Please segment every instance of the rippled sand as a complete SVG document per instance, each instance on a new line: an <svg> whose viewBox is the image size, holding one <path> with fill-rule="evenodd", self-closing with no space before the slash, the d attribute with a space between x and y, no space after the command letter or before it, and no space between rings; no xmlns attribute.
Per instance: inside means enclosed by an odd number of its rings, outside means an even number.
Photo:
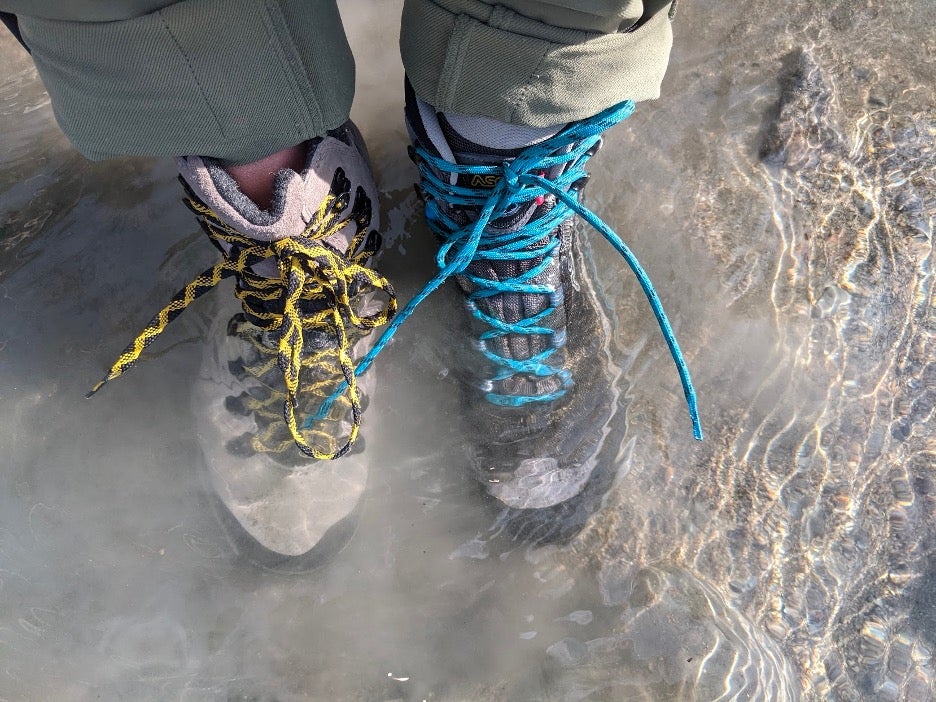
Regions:
<svg viewBox="0 0 936 702"><path fill-rule="evenodd" d="M380 360L381 388L368 414L367 447L377 460L355 538L333 560L303 577L259 571L239 558L212 516L198 473L202 459L188 398L210 320L224 303L222 293L184 314L146 362L90 402L82 396L151 312L214 256L183 207L170 163L134 160L89 165L68 149L27 59L6 35L0 38L6 73L0 84L0 447L7 467L0 474L0 699L721 700L927 700L936 698L936 626L933 251L936 77L933 3L831 2L818 7L760 1L682 4L676 25L677 43L661 101L640 106L594 161L589 203L625 237L654 279L679 336L698 387L707 441L695 444L673 367L638 286L600 240L592 243L600 290L609 302L619 409L603 432L600 478L581 510L545 524L521 523L482 496L466 468L466 445L442 322L458 308L453 294L430 299ZM399 3L342 2L361 70L355 113L376 163L391 244L383 266L406 299L424 282L432 265L430 238L419 220L405 148L395 30ZM543 545L557 521L586 527L567 543Z"/></svg>

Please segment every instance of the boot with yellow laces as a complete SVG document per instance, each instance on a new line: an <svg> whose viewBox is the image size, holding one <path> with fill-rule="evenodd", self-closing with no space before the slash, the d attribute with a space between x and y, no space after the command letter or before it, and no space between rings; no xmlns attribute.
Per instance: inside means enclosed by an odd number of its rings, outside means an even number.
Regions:
<svg viewBox="0 0 936 702"><path fill-rule="evenodd" d="M367 460L358 439L370 376L358 378L357 365L374 343L373 329L389 321L397 307L392 285L370 265L381 244L377 194L363 140L350 122L308 143L305 168L298 172L288 168L277 173L271 201L265 210L244 194L220 162L191 156L178 161L187 196L185 201L222 255L222 261L201 274L175 296L118 359L98 388L131 367L141 352L185 307L226 278L233 276L242 311L217 320L212 331L212 342L194 389L194 411L212 485L224 507L225 520L236 526L238 545L254 560L267 564L315 560L326 545L344 537L367 480ZM325 416L316 416L325 398L337 392Z"/></svg>

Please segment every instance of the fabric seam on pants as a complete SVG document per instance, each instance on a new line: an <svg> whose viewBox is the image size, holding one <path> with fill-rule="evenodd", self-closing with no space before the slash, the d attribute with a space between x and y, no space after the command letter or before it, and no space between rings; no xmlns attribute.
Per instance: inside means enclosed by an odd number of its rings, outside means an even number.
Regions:
<svg viewBox="0 0 936 702"><path fill-rule="evenodd" d="M474 30L475 19L465 14L459 14L456 18L452 32L452 36L442 70L442 75L452 77L448 80L440 82L439 86L444 92L438 93L436 109L443 110L448 106L453 98L451 94L455 89L458 82L456 78L460 77L465 53L469 44L470 33Z"/></svg>
<svg viewBox="0 0 936 702"><path fill-rule="evenodd" d="M506 6L477 2L473 3L474 7L457 9L462 3L445 2L447 0L421 0L449 14L467 16L483 25L509 32L523 37L555 43L561 45L568 45L580 43L603 36L603 32L567 28L549 25L538 19L532 18ZM510 22L514 17L528 24L523 32L514 22ZM560 38L556 32L562 33Z"/></svg>
<svg viewBox="0 0 936 702"><path fill-rule="evenodd" d="M600 32L554 27L546 25L540 20L534 19L512 9L501 6L495 6L487 19L474 18L480 22L493 28L535 40L549 42L557 46L571 45L585 42L604 36ZM518 20L527 23L527 27L523 30L517 26ZM561 39L555 35L556 30L562 33Z"/></svg>
<svg viewBox="0 0 936 702"><path fill-rule="evenodd" d="M527 96L534 88L534 80L538 75L548 52L555 48L561 48L560 44L549 42L543 49L536 66L523 84L517 91L515 98L512 100L513 106L510 117L511 121L518 119L520 106L526 103ZM511 10L500 6L495 6L485 24L497 30L506 31L542 42L548 41L544 37L518 32L510 25L509 20L512 16L523 16Z"/></svg>
<svg viewBox="0 0 936 702"><path fill-rule="evenodd" d="M192 62L184 48L172 30L164 15L163 9L159 9L157 14L164 29L183 58L204 102L212 116L215 122L216 127L225 139L229 138L220 119L201 82Z"/></svg>
<svg viewBox="0 0 936 702"><path fill-rule="evenodd" d="M511 113L511 121L518 120L520 107L526 103L527 95L534 89L534 80L539 76L540 70L546 58L548 51L553 48L558 48L557 45L551 44L544 49L536 66L522 87L518 90L516 99L513 102L513 109Z"/></svg>
<svg viewBox="0 0 936 702"><path fill-rule="evenodd" d="M290 97L295 109L295 118L305 118L309 123L324 124L324 119L319 106L314 99L314 92L303 71L301 75L296 70L297 65L301 66L302 62L296 50L285 19L273 2L262 2L264 12L260 13L264 18L265 28L270 38L270 44L279 55L288 78L293 88L293 93ZM302 123L294 124L297 142L302 139ZM282 42L288 40L289 48L282 46ZM303 95L303 84L306 89L306 95ZM288 51L291 55L287 56Z"/></svg>

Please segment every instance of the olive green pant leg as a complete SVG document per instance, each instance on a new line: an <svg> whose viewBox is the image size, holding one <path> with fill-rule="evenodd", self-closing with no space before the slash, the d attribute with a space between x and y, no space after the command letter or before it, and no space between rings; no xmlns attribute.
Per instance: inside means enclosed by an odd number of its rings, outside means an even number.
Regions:
<svg viewBox="0 0 936 702"><path fill-rule="evenodd" d="M664 0L405 0L400 41L404 67L417 95L441 111L483 116L514 124L545 127L587 118L626 99L641 100L657 98L672 44L670 21L674 3Z"/></svg>
<svg viewBox="0 0 936 702"><path fill-rule="evenodd" d="M16 12L23 36L51 98L53 109L61 128L78 150L92 160L124 155L153 156L204 155L236 162L249 162L321 134L347 121L354 92L354 63L334 0L67 0L0 0L0 10Z"/></svg>

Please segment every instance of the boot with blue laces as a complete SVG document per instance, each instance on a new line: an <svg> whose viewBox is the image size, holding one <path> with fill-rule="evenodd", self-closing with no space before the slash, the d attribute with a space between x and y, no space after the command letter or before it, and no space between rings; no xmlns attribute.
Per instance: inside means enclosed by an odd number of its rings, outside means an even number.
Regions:
<svg viewBox="0 0 936 702"><path fill-rule="evenodd" d="M634 105L630 100L589 119L556 128L538 129L515 127L482 118L438 113L407 86L406 117L420 178L417 190L424 204L426 220L439 242L438 274L397 318L399 325L421 299L448 278L454 276L463 294L473 342L453 351L468 388L469 413L477 436L473 465L488 492L509 508L541 510L562 504L581 494L597 470L597 455L615 411L616 393L608 367L608 319L593 286L580 225L590 224L625 258L645 292L678 368L696 438L702 438L694 392L683 357L649 279L621 239L581 202L581 191L588 177L583 165L600 149L602 132L631 114Z"/></svg>

